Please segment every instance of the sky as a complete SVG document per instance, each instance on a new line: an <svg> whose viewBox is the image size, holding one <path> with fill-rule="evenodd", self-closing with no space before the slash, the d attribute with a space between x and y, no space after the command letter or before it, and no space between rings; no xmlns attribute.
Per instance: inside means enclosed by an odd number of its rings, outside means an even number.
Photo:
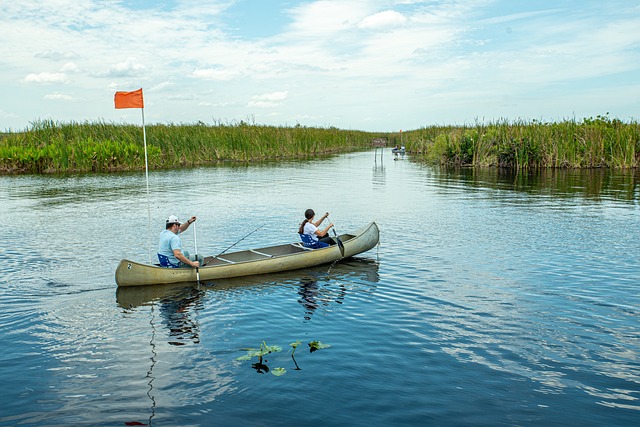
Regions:
<svg viewBox="0 0 640 427"><path fill-rule="evenodd" d="M141 123L140 109L114 109L114 92L144 89L144 123L187 124L234 124L242 122L264 125L326 127L381 132L417 129L435 125L458 125L504 121L560 121L605 115L625 121L637 121L640 116L640 0L429 0L0 0L0 131L21 131L37 121Z"/></svg>

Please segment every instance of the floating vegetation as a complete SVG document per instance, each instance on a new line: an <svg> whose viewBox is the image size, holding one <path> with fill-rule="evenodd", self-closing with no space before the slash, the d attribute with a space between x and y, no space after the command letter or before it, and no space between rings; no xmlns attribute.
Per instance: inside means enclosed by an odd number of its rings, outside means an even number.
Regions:
<svg viewBox="0 0 640 427"><path fill-rule="evenodd" d="M252 364L252 368L256 369L257 373L266 373L270 371L268 366L263 361L263 357L273 352L279 352L283 349L278 346L268 346L264 340L261 344L259 349L248 349L246 355L238 357L237 360L241 360L243 361L250 360L254 357L258 357L258 362ZM282 371L283 368L276 368L272 373L278 376L282 375L287 371L283 372Z"/></svg>
<svg viewBox="0 0 640 427"><path fill-rule="evenodd" d="M254 349L252 348L246 349L247 354L239 357L235 360L244 361L252 360L255 356L259 360L251 365L258 373L265 373L270 372L276 376L282 376L287 372L285 368L279 367L270 369L266 363L268 362L264 357L272 353L282 352L282 347L275 345L267 345L265 340L261 344L259 349ZM320 349L328 348L331 346L318 341L312 341L308 343L310 350L310 354ZM295 365L295 370L301 370L294 356L297 347L303 343L300 339L290 344L292 348L291 353L291 357Z"/></svg>
<svg viewBox="0 0 640 427"><path fill-rule="evenodd" d="M278 376L284 375L286 373L286 369L279 367L280 368L275 368L271 371L273 375Z"/></svg>
<svg viewBox="0 0 640 427"><path fill-rule="evenodd" d="M329 345L321 343L323 342L317 341L313 341L309 343L308 343L310 350L311 353L320 349L328 348L331 346Z"/></svg>

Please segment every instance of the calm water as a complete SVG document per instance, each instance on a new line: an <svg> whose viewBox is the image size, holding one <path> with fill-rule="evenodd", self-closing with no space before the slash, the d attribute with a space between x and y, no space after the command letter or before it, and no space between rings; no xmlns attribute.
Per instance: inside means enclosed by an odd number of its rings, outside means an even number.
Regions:
<svg viewBox="0 0 640 427"><path fill-rule="evenodd" d="M0 177L0 215L4 221L0 271L0 381L0 425L41 426L93 425L120 426L133 422L159 426L272 425L363 425L386 426L441 425L635 425L640 418L640 240L640 180L638 175L597 172L561 172L516 177L494 171L444 171L365 151L324 160L244 167L225 167L151 173L149 205L141 174L55 177ZM334 265L270 276L189 285L115 291L114 270L122 257L146 261L167 215L197 215L197 242L199 253L216 254L257 229L233 248L242 249L296 239L297 225L307 207L329 214L338 232L351 231L374 219L381 228L381 245L360 257ZM284 348L262 361L272 371L263 374L239 357L264 342ZM311 353L307 343L316 340L331 346ZM194 250L192 229L183 236L184 247ZM301 340L292 360L289 343ZM278 366L288 371L282 376L271 375Z"/></svg>

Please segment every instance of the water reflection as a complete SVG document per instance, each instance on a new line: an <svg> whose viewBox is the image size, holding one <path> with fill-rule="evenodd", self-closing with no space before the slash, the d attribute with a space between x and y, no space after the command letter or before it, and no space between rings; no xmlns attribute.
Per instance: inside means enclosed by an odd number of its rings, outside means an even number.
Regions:
<svg viewBox="0 0 640 427"><path fill-rule="evenodd" d="M291 284L298 284L299 302L305 309L304 320L310 320L312 315L319 307L334 304L342 304L348 290L354 290L359 282L371 284L379 282L378 263L367 258L351 258L332 265L325 265L302 270L205 282L132 287L119 287L116 292L116 299L119 306L125 309L134 309L138 307L159 304L161 315L171 335L178 341L169 342L174 345L183 345L185 341L199 342L199 326L192 318L192 312L201 309L201 301L207 293L231 293L244 289Z"/></svg>
<svg viewBox="0 0 640 427"><path fill-rule="evenodd" d="M458 187L462 184L466 187L481 189L511 190L536 195L547 195L557 197L569 197L578 196L597 201L610 199L616 200L637 202L640 197L640 171L631 170L627 171L612 171L608 169L569 170L565 169L544 169L535 171L515 170L496 168L452 168L441 170L437 179L441 184Z"/></svg>
<svg viewBox="0 0 640 427"><path fill-rule="evenodd" d="M142 306L151 305L153 310L156 305L163 323L169 331L169 345L181 346L189 342L196 344L200 342L198 322L193 319L196 312L202 309L201 300L206 291L196 285L170 284L168 285L147 286L124 288L118 288L116 292L116 299L119 306L129 310Z"/></svg>
<svg viewBox="0 0 640 427"><path fill-rule="evenodd" d="M164 298L159 303L159 311L163 321L169 331L169 344L178 346L183 345L190 341L197 345L200 341L199 332L199 325L194 319L193 313L196 313L201 308L200 299L205 294L203 290L196 288L187 288L184 293L180 294L178 298Z"/></svg>
<svg viewBox="0 0 640 427"><path fill-rule="evenodd" d="M374 152L374 165L372 169L373 173L372 180L374 189L379 189L385 187L386 177L386 173L384 163L384 149L381 149L379 154L377 148Z"/></svg>
<svg viewBox="0 0 640 427"><path fill-rule="evenodd" d="M297 301L301 303L305 310L304 319L308 321L316 310L318 307L328 305L332 303L342 304L346 294L346 288L344 284L340 283L337 290L330 290L324 289L317 279L302 279L298 292L301 298Z"/></svg>

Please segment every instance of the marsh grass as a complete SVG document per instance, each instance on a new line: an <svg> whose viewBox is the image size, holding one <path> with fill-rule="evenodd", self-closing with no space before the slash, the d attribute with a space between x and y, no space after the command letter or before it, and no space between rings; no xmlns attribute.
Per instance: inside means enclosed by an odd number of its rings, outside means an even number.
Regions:
<svg viewBox="0 0 640 427"><path fill-rule="evenodd" d="M625 123L605 115L580 121L568 120L561 122L544 123L534 120L530 122L513 122L501 121L495 123L456 127L448 126L433 126L403 133L404 143L408 150L427 162L452 165L494 166L521 169L544 168L637 168L640 164L640 126L636 121Z"/></svg>
<svg viewBox="0 0 640 427"><path fill-rule="evenodd" d="M374 134L359 131L341 130L336 128L282 127L241 124L219 124L209 125L201 123L189 125L162 124L146 126L148 161L150 169L201 165L224 161L250 161L281 158L307 157L322 154L343 152L370 146ZM5 133L0 140L0 170L6 172L42 173L80 171L119 171L144 169L144 149L142 129L138 126L100 122L88 123L60 123L49 120L35 122L25 132Z"/></svg>
<svg viewBox="0 0 640 427"><path fill-rule="evenodd" d="M325 154L345 152L371 147L374 138L386 138L390 146L403 143L414 158L437 164L487 166L521 169L554 168L637 168L640 164L640 125L634 121L626 123L606 116L558 122L523 121L509 122L505 120L487 124L477 123L472 126L432 126L402 133L380 133L300 126L280 127L241 123L233 124L159 124L146 126L149 169L154 169L211 164L222 161L243 162L284 158L305 158ZM0 133L0 172L46 173L100 171L123 171L144 169L144 150L141 126L100 122L64 123L45 120L34 122L25 132Z"/></svg>

